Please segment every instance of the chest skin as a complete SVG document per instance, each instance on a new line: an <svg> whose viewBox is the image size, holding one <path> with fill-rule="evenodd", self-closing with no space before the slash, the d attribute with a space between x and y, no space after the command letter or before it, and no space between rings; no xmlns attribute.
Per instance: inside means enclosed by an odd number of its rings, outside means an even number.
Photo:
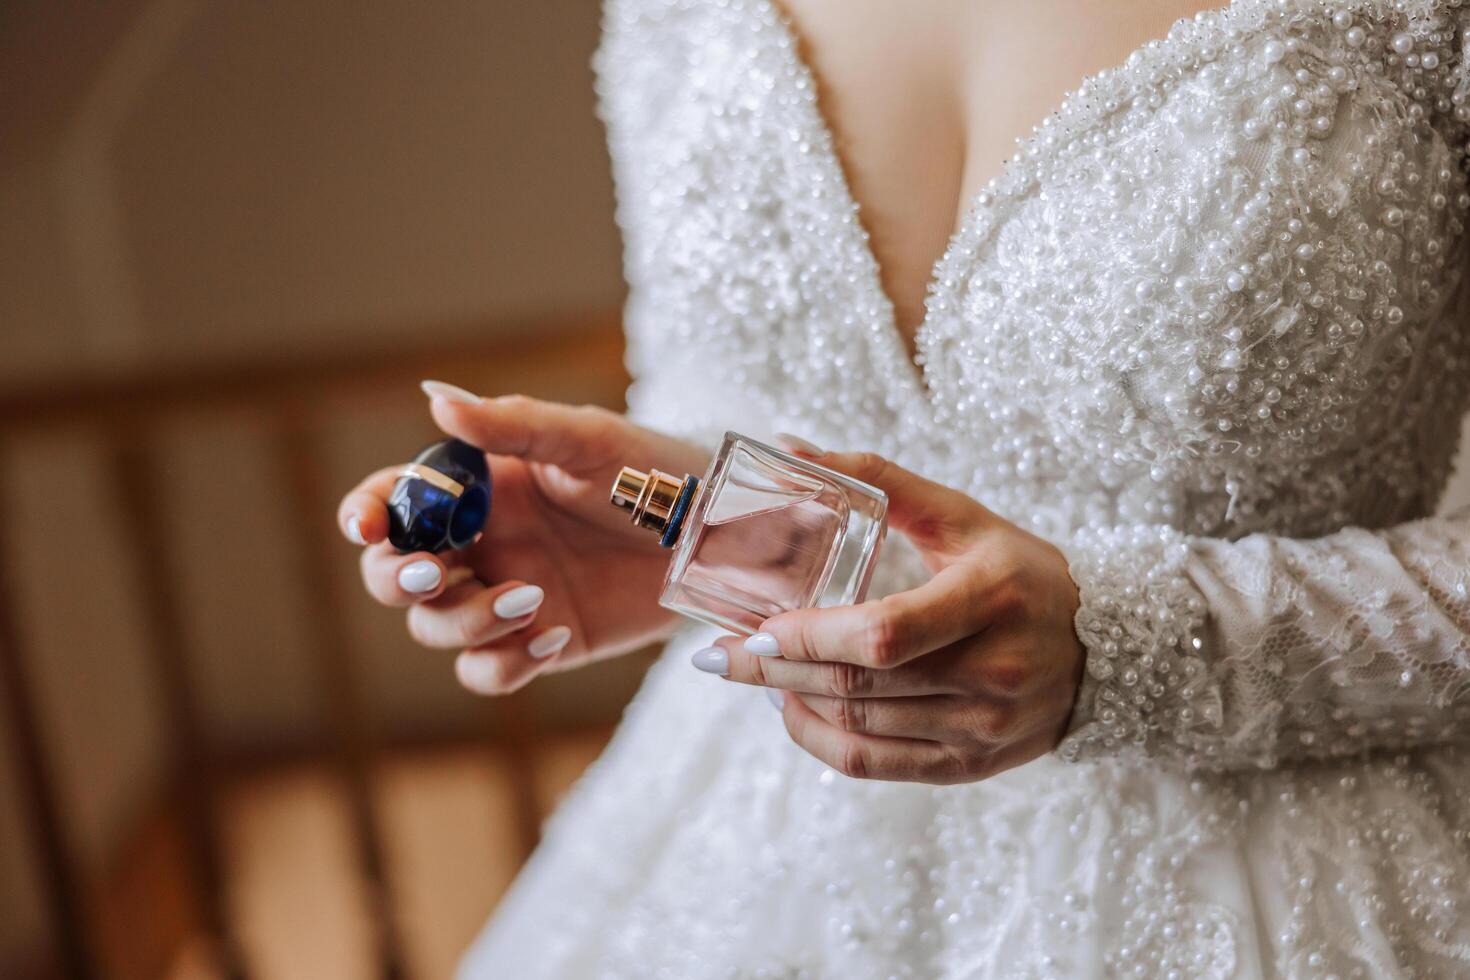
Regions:
<svg viewBox="0 0 1470 980"><path fill-rule="evenodd" d="M1087 76L1120 63L1142 44L1164 35L1175 21L1221 5L1217 0L1031 0L1019 4L988 0L924 0L920 3L896 3L891 0L778 0L801 42L801 54L819 81L819 101L881 270L882 287L894 305L897 325L911 351L933 267L970 202L1012 154L1017 139L1024 136Z"/></svg>

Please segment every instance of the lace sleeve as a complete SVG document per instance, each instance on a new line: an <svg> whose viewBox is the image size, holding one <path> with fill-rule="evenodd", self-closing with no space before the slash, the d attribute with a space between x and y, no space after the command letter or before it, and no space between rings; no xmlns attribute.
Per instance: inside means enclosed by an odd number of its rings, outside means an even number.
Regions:
<svg viewBox="0 0 1470 980"><path fill-rule="evenodd" d="M1070 728L1058 751L1071 761L1119 754L1178 761L1190 768L1271 767L1285 762L1470 739L1470 509L1449 517L1405 524L1379 533L1350 529L1312 541L1255 534L1236 542L1192 537L1157 527L1091 531L1072 551L1072 571L1083 598L1075 625L1087 651L1087 671Z"/></svg>

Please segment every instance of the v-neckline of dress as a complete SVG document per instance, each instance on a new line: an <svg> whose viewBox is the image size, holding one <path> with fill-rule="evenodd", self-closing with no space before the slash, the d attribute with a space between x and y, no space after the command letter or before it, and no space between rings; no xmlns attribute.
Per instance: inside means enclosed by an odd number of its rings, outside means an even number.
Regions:
<svg viewBox="0 0 1470 980"><path fill-rule="evenodd" d="M1060 153L1122 107L1127 91L1175 64L1177 53L1187 44L1198 46L1221 39L1250 12L1260 10L1263 0L1227 0L1221 5L1178 20L1164 36L1141 43L1121 62L1084 76L1028 134L1017 139L1016 150L969 201L934 265L924 288L924 313L914 330L912 356L897 321L894 303L882 284L882 270L861 217L862 213L835 145L835 133L820 103L816 74L800 51L801 38L793 22L774 0L756 0L776 29L788 70L796 78L804 135L816 150L810 157L827 173L819 177L835 186L839 201L854 220L841 223L847 251L861 266L854 273L878 317L868 326L880 353L897 368L890 373L901 390L888 392L890 406L904 416L913 405L928 406L934 394L926 367L939 317L948 310L946 291L958 281L960 259L974 259L973 249L993 223L995 203L1018 196L1034 185L1037 169L1049 156ZM1345 6L1356 9L1368 0L1347 0Z"/></svg>

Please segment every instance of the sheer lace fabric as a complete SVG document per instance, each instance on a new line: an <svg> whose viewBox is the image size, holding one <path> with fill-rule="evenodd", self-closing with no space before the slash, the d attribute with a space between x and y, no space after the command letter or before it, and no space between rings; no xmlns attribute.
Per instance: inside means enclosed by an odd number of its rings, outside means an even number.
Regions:
<svg viewBox="0 0 1470 980"><path fill-rule="evenodd" d="M1402 749L1466 740L1470 720L1470 515L1417 522L1377 534L1354 528L1311 541L1256 535L1231 543L1152 528L1097 533L1072 570L1085 597L1077 627L1090 651L1088 674L1062 755L1068 758L1133 751L1198 767L1273 766L1285 760L1351 755L1370 749Z"/></svg>
<svg viewBox="0 0 1470 980"><path fill-rule="evenodd" d="M943 789L846 781L793 748L760 694L694 674L683 661L700 636L673 643L606 754L551 824L543 847L466 963L467 976L649 977L1458 976L1470 972L1469 517L1429 518L1447 475L1470 376L1461 281L1465 264L1466 12L1455 2L1245 0L1187 22L1071 95L979 198L937 267L918 341L921 371L909 364L791 32L764 0L611 0L598 68L626 238L633 413L649 424L700 439L726 429L797 432L830 447L870 448L965 491L1065 548L1084 599L1076 621L1089 664L1073 727L1058 754L978 785ZM905 588L923 575L909 552L890 549L878 590Z"/></svg>

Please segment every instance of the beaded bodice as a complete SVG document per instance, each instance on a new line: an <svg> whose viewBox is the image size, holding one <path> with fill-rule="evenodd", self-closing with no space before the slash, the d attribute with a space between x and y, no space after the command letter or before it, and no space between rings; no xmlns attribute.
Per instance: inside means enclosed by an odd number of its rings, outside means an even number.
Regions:
<svg viewBox="0 0 1470 980"><path fill-rule="evenodd" d="M1067 550L1083 601L1076 624L1089 659L1071 730L1058 753L989 781L943 789L843 780L794 749L763 700L666 659L655 671L612 749L549 832L548 845L479 954L488 976L1199 977L1466 976L1470 961L1470 515L1430 518L1455 448L1470 369L1461 281L1466 261L1467 13L1456 0L1242 0L1184 23L1069 96L974 203L935 269L914 366L908 359L793 36L769 0L610 0L598 71L625 228L632 413L647 424L710 441L728 427L758 436L785 429L832 448L873 450L961 489ZM912 572L897 562L887 588Z"/></svg>
<svg viewBox="0 0 1470 980"><path fill-rule="evenodd" d="M1428 512L1446 473L1465 385L1466 334L1449 313L1465 259L1460 237L1468 199L1459 162L1464 133L1459 12L1446 3L1339 3L1243 1L1180 26L1069 96L979 197L937 266L918 340L920 371L909 364L793 35L766 1L739 3L614 3L604 77L627 238L638 405L659 406L681 426L722 427L733 409L843 445L874 447L970 491L1009 517L1055 536L1097 522L1166 523L1190 532L1234 536L1256 530L1315 535L1349 524L1380 526ZM645 51L619 52L619 35ZM616 24L658 18L658 28ZM646 72L643 83L612 76Z"/></svg>

